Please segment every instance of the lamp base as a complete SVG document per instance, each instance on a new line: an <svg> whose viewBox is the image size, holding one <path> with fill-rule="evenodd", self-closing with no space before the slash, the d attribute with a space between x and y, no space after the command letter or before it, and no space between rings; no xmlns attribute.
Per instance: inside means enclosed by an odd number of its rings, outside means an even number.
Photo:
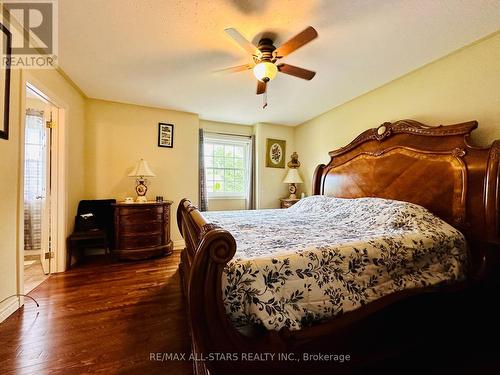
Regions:
<svg viewBox="0 0 500 375"><path fill-rule="evenodd" d="M136 180L137 184L135 189L137 194L136 202L140 203L144 203L147 202L146 196L147 190L146 182L144 178L141 177Z"/></svg>
<svg viewBox="0 0 500 375"><path fill-rule="evenodd" d="M289 199L295 199L297 198L295 192L296 194L297 189L295 183L290 183L289 188L289 190L290 194Z"/></svg>

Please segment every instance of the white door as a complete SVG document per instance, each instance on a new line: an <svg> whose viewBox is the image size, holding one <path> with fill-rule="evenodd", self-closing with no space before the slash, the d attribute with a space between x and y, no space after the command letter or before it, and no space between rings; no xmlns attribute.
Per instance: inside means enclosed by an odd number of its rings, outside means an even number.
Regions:
<svg viewBox="0 0 500 375"><path fill-rule="evenodd" d="M43 189L40 198L42 206L41 235L41 252L40 256L43 270L45 274L50 274L50 259L53 253L51 235L51 181L52 143L53 111L50 105L48 104L43 114L44 118L43 124L44 128L43 135L43 156L44 160L43 165Z"/></svg>
<svg viewBox="0 0 500 375"><path fill-rule="evenodd" d="M52 166L54 161L54 156L52 150L53 129L54 123L52 119L57 118L57 109L35 91L27 86L27 104L25 126L25 173L24 180L25 190L24 194L25 202L25 249L27 248L39 251L41 264L45 275L50 273L51 258L54 251L53 247L51 224L54 215L51 211L51 187L53 183L54 175Z"/></svg>

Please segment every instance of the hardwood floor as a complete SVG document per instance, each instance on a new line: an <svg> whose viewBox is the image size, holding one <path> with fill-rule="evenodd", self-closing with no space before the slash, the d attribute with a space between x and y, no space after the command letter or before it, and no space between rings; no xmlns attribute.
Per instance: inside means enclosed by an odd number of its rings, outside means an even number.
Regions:
<svg viewBox="0 0 500 375"><path fill-rule="evenodd" d="M0 373L8 374L192 374L191 363L184 361L170 361L160 362L150 361L150 353L189 353L190 348L186 316L182 300L178 268L179 254L176 250L172 256L157 259L135 262L88 264L65 273L53 275L29 294L40 303L39 309L29 299L24 306L0 325Z"/></svg>
<svg viewBox="0 0 500 375"><path fill-rule="evenodd" d="M185 361L150 361L150 353L190 353L190 345L178 271L179 253L175 251L171 256L157 259L123 263L92 262L62 274L53 275L30 293L41 304L38 309L31 300L26 300L26 305L0 325L0 374L141 374L173 374L177 375L192 374L191 362ZM500 328L497 323L499 310L492 296L499 294L495 291L472 291L470 297L444 302L456 313L440 316L439 311L415 318L405 316L402 322L404 336L409 336L413 343L406 355L377 364L368 369L360 369L360 374L442 373L473 374L489 374L500 373L499 352L496 345L489 345L500 336ZM431 324L439 339L416 335L420 329L425 332ZM402 340L397 334L394 341ZM397 312L393 319L398 320ZM410 368L414 371L401 371Z"/></svg>
<svg viewBox="0 0 500 375"><path fill-rule="evenodd" d="M42 266L40 259L40 255L35 256L25 256L24 273L24 293L29 293L34 289L40 284L48 278L48 275L45 275Z"/></svg>

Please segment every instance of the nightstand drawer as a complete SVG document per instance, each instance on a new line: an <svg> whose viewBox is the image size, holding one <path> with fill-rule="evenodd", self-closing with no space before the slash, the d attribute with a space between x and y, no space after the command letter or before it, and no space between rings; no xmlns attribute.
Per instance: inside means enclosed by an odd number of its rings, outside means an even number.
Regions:
<svg viewBox="0 0 500 375"><path fill-rule="evenodd" d="M164 209L162 206L156 207L138 207L137 206L128 208L127 207L121 208L119 214L122 216L130 215L139 216L143 216L147 217L154 216L158 214L162 214Z"/></svg>
<svg viewBox="0 0 500 375"><path fill-rule="evenodd" d="M161 245L162 239L160 234L153 235L149 234L144 235L126 236L121 237L119 245L120 249L132 249L148 247L152 247Z"/></svg>
<svg viewBox="0 0 500 375"><path fill-rule="evenodd" d="M159 220L155 222L129 223L120 223L120 231L123 231L127 236L134 235L162 233L161 232L164 225L162 221Z"/></svg>
<svg viewBox="0 0 500 375"><path fill-rule="evenodd" d="M159 223L163 222L163 214L151 213L146 215L142 214L136 215L131 214L127 215L119 215L119 222L120 226L136 224L151 223Z"/></svg>

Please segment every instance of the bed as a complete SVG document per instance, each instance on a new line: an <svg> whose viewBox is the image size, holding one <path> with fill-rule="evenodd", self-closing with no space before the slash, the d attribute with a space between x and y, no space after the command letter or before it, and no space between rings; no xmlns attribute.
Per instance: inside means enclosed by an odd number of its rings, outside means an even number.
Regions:
<svg viewBox="0 0 500 375"><path fill-rule="evenodd" d="M264 210L222 213L202 213L188 200L181 201L177 214L178 224L186 244L180 265L194 351L198 360L193 363L198 374L261 373L302 373L306 370L328 371L339 362L294 361L307 353L342 351L345 341L359 335L358 327L367 325L373 317L389 311L401 301L419 298L419 306L425 306L426 296L434 296L466 288L470 281L485 277L492 254L488 250L499 246L499 174L500 141L484 149L469 145L470 132L478 126L476 122L432 127L410 120L402 120L365 131L346 147L330 152L331 162L317 167L313 180L313 196L286 210Z"/></svg>
<svg viewBox="0 0 500 375"><path fill-rule="evenodd" d="M226 312L232 322L242 333L253 328L262 328L279 331L284 328L298 330L358 308L393 292L464 280L467 255L466 244L462 233L420 206L405 202L375 198L346 199L321 196L313 196L303 199L289 209L271 210L211 212L203 214L208 221L231 232L237 244L236 253L224 269L222 277L223 300Z"/></svg>

